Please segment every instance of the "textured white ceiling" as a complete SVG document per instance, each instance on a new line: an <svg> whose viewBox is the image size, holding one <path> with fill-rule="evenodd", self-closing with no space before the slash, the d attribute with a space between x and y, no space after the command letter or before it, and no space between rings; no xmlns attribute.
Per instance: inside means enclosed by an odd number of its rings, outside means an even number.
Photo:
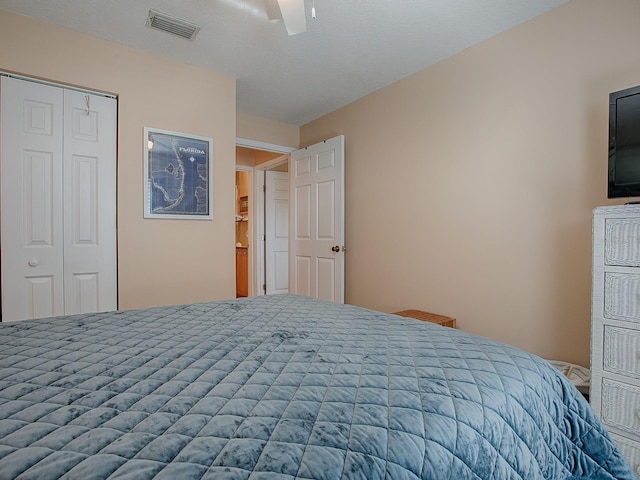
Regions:
<svg viewBox="0 0 640 480"><path fill-rule="evenodd" d="M315 0L318 19L311 19L312 0L305 0L307 9L307 33L288 37L283 22L268 19L263 0L1 0L0 8L57 24L148 52L196 65L237 78L237 108L239 112L297 125L301 125L446 58L464 49L560 5L568 0ZM193 42L145 27L149 8L201 25L202 29Z"/></svg>

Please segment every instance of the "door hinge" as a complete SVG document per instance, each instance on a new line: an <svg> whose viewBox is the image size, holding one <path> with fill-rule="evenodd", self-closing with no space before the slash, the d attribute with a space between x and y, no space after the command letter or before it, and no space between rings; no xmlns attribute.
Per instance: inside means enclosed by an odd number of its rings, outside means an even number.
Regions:
<svg viewBox="0 0 640 480"><path fill-rule="evenodd" d="M262 189L263 192L266 192L266 184L263 184Z"/></svg>
<svg viewBox="0 0 640 480"><path fill-rule="evenodd" d="M265 282L262 287L263 287L263 291L266 293L267 286Z"/></svg>

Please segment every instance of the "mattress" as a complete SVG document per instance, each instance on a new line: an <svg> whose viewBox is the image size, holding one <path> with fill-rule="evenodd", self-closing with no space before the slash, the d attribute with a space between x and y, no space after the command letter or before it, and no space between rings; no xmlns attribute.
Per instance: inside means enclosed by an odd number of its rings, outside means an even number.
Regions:
<svg viewBox="0 0 640 480"><path fill-rule="evenodd" d="M456 330L408 318L298 296L278 295L199 304L61 317L0 324L0 479L383 479L565 479L573 475L607 480L636 478L614 444L578 390L549 363L520 349Z"/></svg>

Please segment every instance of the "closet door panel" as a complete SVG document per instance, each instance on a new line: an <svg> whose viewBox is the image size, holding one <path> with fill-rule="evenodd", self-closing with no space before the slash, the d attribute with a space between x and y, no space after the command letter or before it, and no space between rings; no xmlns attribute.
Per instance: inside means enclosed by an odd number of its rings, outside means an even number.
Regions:
<svg viewBox="0 0 640 480"><path fill-rule="evenodd" d="M65 283L65 302L67 314L112 310L116 309L117 282L116 277L116 227L115 204L116 153L115 149L116 115L115 100L82 92L66 90L64 96L65 112L64 147L64 170L65 214L64 225Z"/></svg>
<svg viewBox="0 0 640 480"><path fill-rule="evenodd" d="M63 90L50 86L3 77L1 81L2 169L2 230L1 235L2 285L2 321L9 321L64 314L63 275L63 195L62 191L63 109Z"/></svg>
<svg viewBox="0 0 640 480"><path fill-rule="evenodd" d="M24 149L23 153L22 174L22 202L21 207L24 216L23 227L23 246L54 247L55 206L52 201L55 192L54 172L54 155L50 152L33 151Z"/></svg>

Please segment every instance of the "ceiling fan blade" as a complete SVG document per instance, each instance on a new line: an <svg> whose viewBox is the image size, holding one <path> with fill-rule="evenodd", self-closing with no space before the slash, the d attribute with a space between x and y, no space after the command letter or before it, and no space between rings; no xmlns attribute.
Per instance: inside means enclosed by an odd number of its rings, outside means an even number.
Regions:
<svg viewBox="0 0 640 480"><path fill-rule="evenodd" d="M275 20L282 20L282 15L277 0L264 0L265 11L268 19L272 21Z"/></svg>
<svg viewBox="0 0 640 480"><path fill-rule="evenodd" d="M304 0L277 0L287 31L288 35L295 35L301 33L306 32L306 19L304 5Z"/></svg>

